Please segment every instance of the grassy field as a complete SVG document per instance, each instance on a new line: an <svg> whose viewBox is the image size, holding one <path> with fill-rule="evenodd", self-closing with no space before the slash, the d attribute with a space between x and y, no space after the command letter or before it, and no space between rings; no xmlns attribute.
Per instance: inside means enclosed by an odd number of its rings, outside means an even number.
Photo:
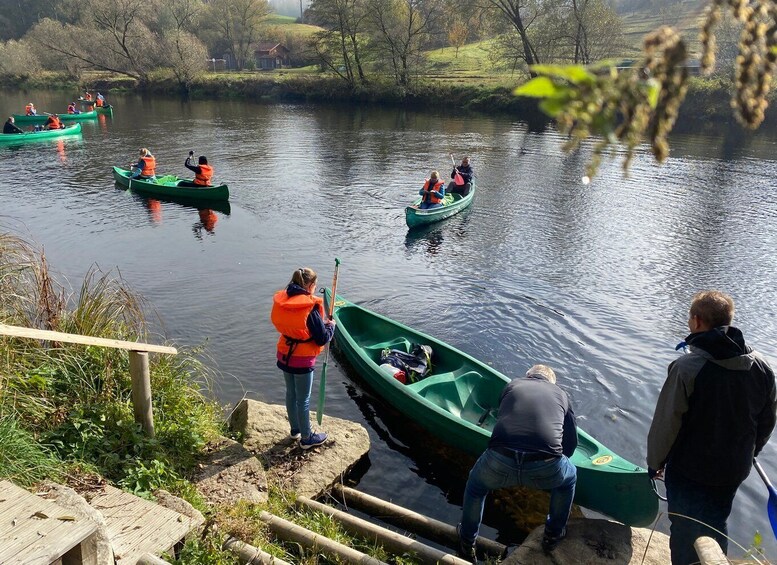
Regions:
<svg viewBox="0 0 777 565"><path fill-rule="evenodd" d="M296 36L305 37L309 36L318 31L323 30L320 27L312 25L298 23L294 17L272 14L266 21L266 25L281 28L283 32L288 32Z"/></svg>
<svg viewBox="0 0 777 565"><path fill-rule="evenodd" d="M653 8L618 12L624 23L624 56L636 56L640 53L643 38L646 34L663 25L668 25L678 30L683 36L690 48L692 56L697 56L699 48L699 33L703 20L704 10L708 2L701 0L690 0L683 2L678 2L664 9L657 9Z"/></svg>

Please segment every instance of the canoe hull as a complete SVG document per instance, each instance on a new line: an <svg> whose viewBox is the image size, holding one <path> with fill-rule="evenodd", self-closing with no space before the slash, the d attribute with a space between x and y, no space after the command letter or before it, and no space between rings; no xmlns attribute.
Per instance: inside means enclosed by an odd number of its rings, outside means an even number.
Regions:
<svg viewBox="0 0 777 565"><path fill-rule="evenodd" d="M33 141L48 139L54 139L81 134L81 124L76 124L65 128L57 130L49 130L26 132L22 134L0 134L0 143L11 143Z"/></svg>
<svg viewBox="0 0 777 565"><path fill-rule="evenodd" d="M199 188L191 187L180 187L176 184L181 180L174 176L168 177L169 181L160 183L156 183L138 179L130 179L131 171L117 167L113 167L113 175L117 183L123 186L150 194L175 198L185 198L210 201L226 201L229 197L228 185L223 185Z"/></svg>
<svg viewBox="0 0 777 565"><path fill-rule="evenodd" d="M467 208L471 204L475 194L475 185L473 181L471 190L467 196L453 195L457 199L452 203L442 207L422 210L417 207L421 202L420 198L415 201L414 204L405 208L406 223L409 228L413 228L437 222L448 218L457 214Z"/></svg>
<svg viewBox="0 0 777 565"><path fill-rule="evenodd" d="M337 347L366 382L384 400L447 444L478 457L487 447L496 418L501 391L509 381L507 377L469 356L434 338L348 302L339 297L335 304L336 335ZM628 525L646 526L653 522L658 510L658 500L653 491L646 471L615 454L582 430L578 429L578 448L571 459L578 472L575 503L605 514ZM376 359L383 348L406 348L411 343L430 344L435 352L435 373L415 384L404 385L380 369ZM327 290L326 301L332 300Z"/></svg>
<svg viewBox="0 0 777 565"><path fill-rule="evenodd" d="M14 114L13 116L17 125L22 124L43 124L48 120L48 115L37 115L35 116L19 115ZM57 114L61 121L77 121L93 119L97 118L97 114L94 110L89 112L83 112L79 114L69 114L65 113L61 114Z"/></svg>

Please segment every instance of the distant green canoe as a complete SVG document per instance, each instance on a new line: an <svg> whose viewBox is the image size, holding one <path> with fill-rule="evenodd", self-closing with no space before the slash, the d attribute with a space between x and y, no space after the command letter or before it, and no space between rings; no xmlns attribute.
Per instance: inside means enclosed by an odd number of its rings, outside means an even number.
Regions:
<svg viewBox="0 0 777 565"><path fill-rule="evenodd" d="M349 302L338 295L334 310L336 346L361 376L382 399L449 445L478 457L486 448L496 421L501 393L510 379L487 365L439 340ZM658 513L658 499L653 490L646 470L621 458L578 427L578 447L571 459L578 473L575 497L576 504L607 515L628 525L646 526L652 523ZM433 373L418 382L404 385L379 367L379 358L383 349L399 349L409 353L412 344L427 344L433 348ZM325 295L327 307L331 301L331 290L327 289Z"/></svg>
<svg viewBox="0 0 777 565"><path fill-rule="evenodd" d="M45 114L32 116L14 114L13 116L17 125L24 124L44 124L47 120L49 115ZM93 110L88 112L83 112L79 114L71 114L65 113L56 115L63 121L76 121L94 119L97 117L97 112Z"/></svg>
<svg viewBox="0 0 777 565"><path fill-rule="evenodd" d="M111 115L113 114L113 107L110 105L106 106L100 107L94 107L94 111L98 114Z"/></svg>
<svg viewBox="0 0 777 565"><path fill-rule="evenodd" d="M113 167L113 176L120 185L150 194L162 196L188 198L201 200L220 201L228 200L229 196L228 186L224 185L205 187L195 187L179 186L179 183L186 179L181 179L174 175L170 175L158 177L156 182L139 179L130 179L131 171L117 167Z"/></svg>
<svg viewBox="0 0 777 565"><path fill-rule="evenodd" d="M81 124L76 124L65 128L54 130L29 131L21 134L0 134L0 143L7 143L24 142L37 140L57 138L81 134Z"/></svg>
<svg viewBox="0 0 777 565"><path fill-rule="evenodd" d="M413 205L406 207L405 211L406 221L409 228L430 224L450 217L460 212L466 208L471 204L475 194L475 184L473 180L470 192L465 196L448 193L443 202L443 206L429 209L421 209L418 207L421 203L422 199L420 197L414 201Z"/></svg>

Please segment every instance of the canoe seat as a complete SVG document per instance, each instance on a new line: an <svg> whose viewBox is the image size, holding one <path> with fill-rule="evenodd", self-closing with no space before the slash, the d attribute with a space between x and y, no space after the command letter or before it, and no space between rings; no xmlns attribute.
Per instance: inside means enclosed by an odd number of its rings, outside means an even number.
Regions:
<svg viewBox="0 0 777 565"><path fill-rule="evenodd" d="M499 399L504 383L495 381L484 377L476 371L469 371L458 376L453 372L439 374L428 377L417 383L412 384L407 386L429 401L456 416L487 429L492 429L496 419Z"/></svg>
<svg viewBox="0 0 777 565"><path fill-rule="evenodd" d="M377 342L371 345L364 345L363 349L370 352L372 359L377 363L379 363L381 352L385 349L395 349L409 353L412 345L410 341L403 337L397 337L388 341Z"/></svg>

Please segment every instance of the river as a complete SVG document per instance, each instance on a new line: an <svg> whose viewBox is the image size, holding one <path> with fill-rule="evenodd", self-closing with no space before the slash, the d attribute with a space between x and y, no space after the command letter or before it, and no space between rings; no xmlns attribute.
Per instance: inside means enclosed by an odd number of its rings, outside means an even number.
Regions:
<svg viewBox="0 0 777 565"><path fill-rule="evenodd" d="M0 200L4 227L44 247L48 262L77 288L91 265L116 272L155 306L163 334L183 347L204 344L219 372L215 393L225 404L247 397L283 404L283 379L274 365L275 333L269 321L271 297L301 265L318 270L321 286L330 284L335 257L342 259L338 291L351 300L444 340L514 377L536 362L551 364L570 395L581 426L608 447L643 466L647 431L675 344L686 335L687 308L694 291L712 287L730 292L737 302L736 322L752 345L777 361L777 253L776 145L773 120L754 136L727 126L712 134L675 134L670 161L658 167L643 147L625 179L618 161L606 161L591 184L581 183L589 148L567 155L555 130L533 133L509 116L471 117L455 112L417 112L394 109L261 104L238 101L184 101L125 95L111 97L116 115L85 124L82 138L0 148ZM370 394L335 358L328 373L327 413L363 423L373 444L358 487L453 524L458 521L465 477L449 473L430 435L420 434ZM183 162L190 149L207 156L219 181L230 184L230 213L147 199L114 186L110 166L128 164L142 146L155 153L159 174L184 174ZM470 155L479 187L472 209L420 233L408 233L402 212L432 168L450 174L449 153ZM747 548L759 529L770 555L777 555L766 514L766 491L754 472L739 491L730 521L731 537ZM33 100L39 109L64 111L69 100L63 92L3 92L1 106L6 116ZM511 527L488 519L485 534L515 542ZM777 443L771 442L760 459L777 481ZM665 515L657 527L667 530Z"/></svg>

